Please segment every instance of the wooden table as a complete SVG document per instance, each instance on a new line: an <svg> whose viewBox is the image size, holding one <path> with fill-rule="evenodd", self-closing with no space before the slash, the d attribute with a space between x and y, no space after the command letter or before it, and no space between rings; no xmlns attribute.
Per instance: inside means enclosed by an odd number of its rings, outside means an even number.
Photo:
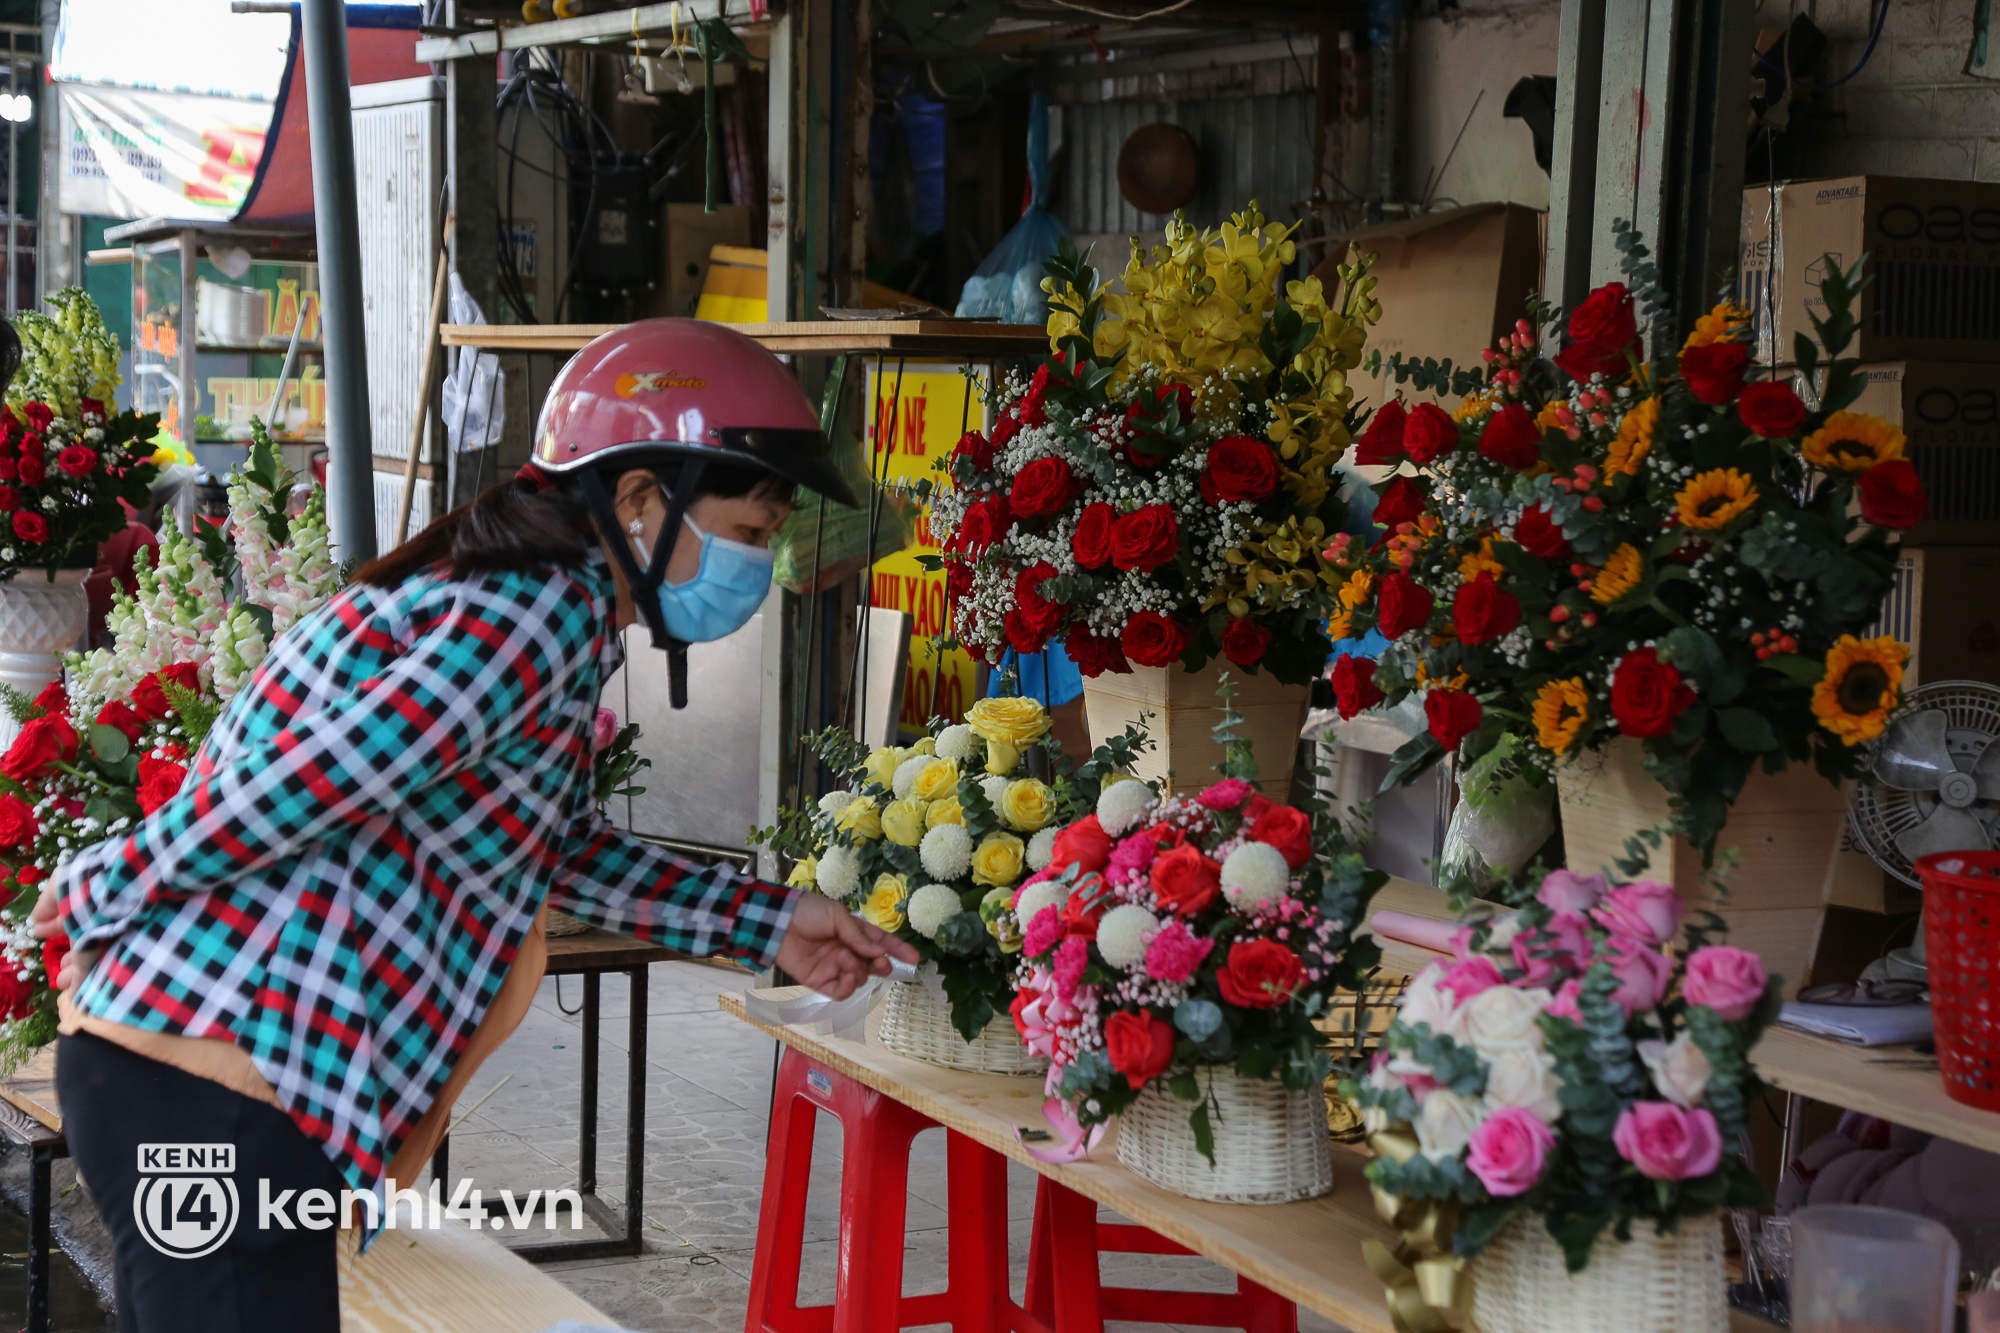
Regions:
<svg viewBox="0 0 2000 1333"><path fill-rule="evenodd" d="M932 319L802 321L728 325L776 353L832 356L851 353L878 353L890 356L980 360L1017 357L1041 357L1048 348L1047 331L1040 325ZM442 325L439 332L442 345L476 347L495 352L575 351L595 338L623 326L608 324L541 325Z"/></svg>

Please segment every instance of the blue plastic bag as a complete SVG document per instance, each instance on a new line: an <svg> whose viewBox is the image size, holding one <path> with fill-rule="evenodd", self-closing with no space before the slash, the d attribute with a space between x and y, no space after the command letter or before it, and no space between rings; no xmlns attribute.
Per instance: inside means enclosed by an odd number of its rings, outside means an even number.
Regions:
<svg viewBox="0 0 2000 1333"><path fill-rule="evenodd" d="M993 318L1012 323L1045 325L1049 312L1047 294L1042 291L1043 263L1057 251L1060 240L1069 235L1068 230L1044 205L1049 189L1049 110L1045 93L1033 93L1028 140L1028 162L1032 199L1023 216L966 282L955 314L961 317Z"/></svg>

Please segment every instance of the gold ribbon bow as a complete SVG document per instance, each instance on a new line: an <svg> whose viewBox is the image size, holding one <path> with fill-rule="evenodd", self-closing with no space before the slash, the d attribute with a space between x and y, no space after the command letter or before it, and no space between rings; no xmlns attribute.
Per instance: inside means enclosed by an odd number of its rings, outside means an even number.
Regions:
<svg viewBox="0 0 2000 1333"><path fill-rule="evenodd" d="M1402 1240L1393 1250L1379 1241L1364 1241L1363 1256L1372 1273L1382 1282L1396 1333L1462 1333L1473 1328L1469 1317L1473 1279L1453 1250L1452 1238L1464 1220L1464 1206L1455 1200L1408 1199L1373 1185L1372 1194L1379 1214L1397 1230ZM1369 1141L1374 1154L1403 1163L1420 1151L1416 1137L1404 1127L1370 1134Z"/></svg>

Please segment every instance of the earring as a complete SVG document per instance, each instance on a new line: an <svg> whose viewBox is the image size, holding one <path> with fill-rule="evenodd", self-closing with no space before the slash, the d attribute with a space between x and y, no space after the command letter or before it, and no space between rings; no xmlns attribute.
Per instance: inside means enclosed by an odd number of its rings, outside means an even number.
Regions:
<svg viewBox="0 0 2000 1333"><path fill-rule="evenodd" d="M628 532L635 536L642 535L644 530L644 526L642 521L636 518L628 523L627 528Z"/></svg>

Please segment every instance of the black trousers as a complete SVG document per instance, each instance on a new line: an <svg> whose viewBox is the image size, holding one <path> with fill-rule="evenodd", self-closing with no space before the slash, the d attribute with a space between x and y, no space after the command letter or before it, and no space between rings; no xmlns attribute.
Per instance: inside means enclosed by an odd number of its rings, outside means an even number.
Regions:
<svg viewBox="0 0 2000 1333"><path fill-rule="evenodd" d="M325 1189L337 1200L344 1183L321 1149L280 1110L87 1033L60 1038L58 1086L70 1151L114 1242L115 1292L119 1333L339 1333L336 1231L259 1226L260 1180L275 1199L287 1190ZM169 1151L177 1145L232 1145L234 1170L202 1176L203 1159ZM197 1251L222 1234L229 1212L219 1178L226 1176L235 1185L234 1223L217 1249L193 1258L169 1250Z"/></svg>

